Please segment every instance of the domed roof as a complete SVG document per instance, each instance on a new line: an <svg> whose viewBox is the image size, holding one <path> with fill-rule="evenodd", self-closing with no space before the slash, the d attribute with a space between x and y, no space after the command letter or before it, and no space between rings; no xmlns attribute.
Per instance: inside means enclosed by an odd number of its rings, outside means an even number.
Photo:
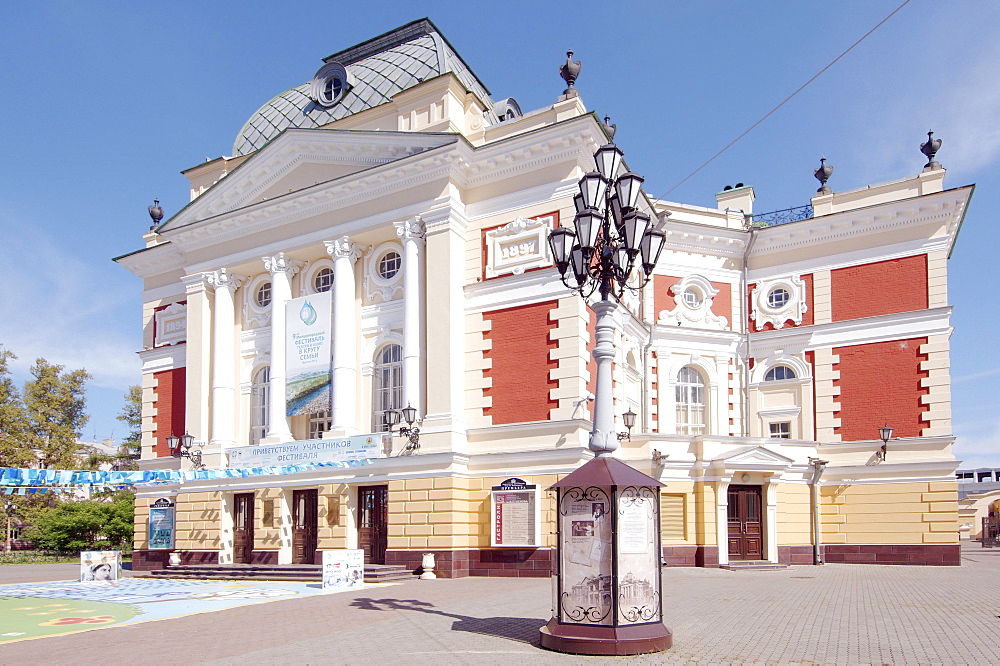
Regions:
<svg viewBox="0 0 1000 666"><path fill-rule="evenodd" d="M323 59L326 64L319 70L313 80L279 94L262 106L242 127L234 143L233 156L245 155L256 151L287 128L315 128L389 101L396 93L447 72L453 72L466 87L480 98L493 114L493 104L485 87L428 19L421 19Z"/></svg>

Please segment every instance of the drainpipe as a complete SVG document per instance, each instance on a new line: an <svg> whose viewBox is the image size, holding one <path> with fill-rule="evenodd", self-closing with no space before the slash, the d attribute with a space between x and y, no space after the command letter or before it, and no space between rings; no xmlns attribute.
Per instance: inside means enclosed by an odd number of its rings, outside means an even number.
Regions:
<svg viewBox="0 0 1000 666"><path fill-rule="evenodd" d="M749 256L756 239L756 228L751 226L752 218L749 214L745 216L749 238L743 257L743 261L740 286L740 301L741 325L744 330L744 345L742 357L743 367L742 398L741 405L742 437L749 437L749 414L750 410L749 401L749 383L750 375L749 362L750 328L748 318L747 306L748 274Z"/></svg>
<svg viewBox="0 0 1000 666"><path fill-rule="evenodd" d="M821 542L822 538L821 533L820 518L819 495L819 482L826 465L830 462L818 458L810 457L809 462L812 469L812 477L810 483L813 553L813 564L818 565L823 564L821 553Z"/></svg>

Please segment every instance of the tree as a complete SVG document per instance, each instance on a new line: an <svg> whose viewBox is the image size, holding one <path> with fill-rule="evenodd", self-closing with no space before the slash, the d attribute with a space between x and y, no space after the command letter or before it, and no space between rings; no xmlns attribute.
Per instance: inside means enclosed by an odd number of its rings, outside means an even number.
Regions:
<svg viewBox="0 0 1000 666"><path fill-rule="evenodd" d="M118 469L136 469L135 461L139 459L141 452L142 414L142 388L138 385L131 385L125 395L125 403L117 419L127 425L130 433L123 439L118 457Z"/></svg>
<svg viewBox="0 0 1000 666"><path fill-rule="evenodd" d="M8 362L16 358L14 354L0 347L0 467L24 467L35 458L30 449L24 445L24 411L19 394L9 373Z"/></svg>
<svg viewBox="0 0 1000 666"><path fill-rule="evenodd" d="M32 527L28 529L27 538L44 550L66 552L100 549L131 550L133 531L134 493L130 491L120 491L110 498L60 502L54 507L37 516Z"/></svg>
<svg viewBox="0 0 1000 666"><path fill-rule="evenodd" d="M26 425L25 440L28 448L35 451L40 467L74 467L74 455L78 448L76 442L89 417L85 412L86 402L84 393L86 381L91 377L84 369L64 373L64 366L49 363L40 357L30 369L34 379L25 383L23 398Z"/></svg>

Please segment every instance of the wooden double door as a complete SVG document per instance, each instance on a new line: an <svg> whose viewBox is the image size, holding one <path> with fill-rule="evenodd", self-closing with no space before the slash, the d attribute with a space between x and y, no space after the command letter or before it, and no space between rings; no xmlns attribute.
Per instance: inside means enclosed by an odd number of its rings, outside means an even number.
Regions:
<svg viewBox="0 0 1000 666"><path fill-rule="evenodd" d="M388 486L364 486L359 488L359 519L358 523L359 537L359 546L364 552L364 564L385 564L385 557L387 542Z"/></svg>
<svg viewBox="0 0 1000 666"><path fill-rule="evenodd" d="M730 560L763 560L762 486L749 485L730 485L728 489L728 544Z"/></svg>
<svg viewBox="0 0 1000 666"><path fill-rule="evenodd" d="M318 491L315 489L293 490L292 507L292 547L294 564L315 564L318 541Z"/></svg>

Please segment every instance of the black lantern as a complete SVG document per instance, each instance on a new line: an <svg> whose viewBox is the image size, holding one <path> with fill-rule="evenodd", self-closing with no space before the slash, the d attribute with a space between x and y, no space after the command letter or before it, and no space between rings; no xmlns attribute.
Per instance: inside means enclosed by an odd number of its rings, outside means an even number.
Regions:
<svg viewBox="0 0 1000 666"><path fill-rule="evenodd" d="M606 178L598 172L588 172L579 182L579 187L585 208L595 208L602 207L605 202L605 198L609 184Z"/></svg>
<svg viewBox="0 0 1000 666"><path fill-rule="evenodd" d="M887 444L890 439L892 439L894 429L887 424L879 429L879 434L880 438L883 443L879 451L876 452L876 458L880 461L884 461L886 458L887 448Z"/></svg>
<svg viewBox="0 0 1000 666"><path fill-rule="evenodd" d="M420 444L419 445L420 428L413 425L417 419L417 409L408 404L407 407L400 410L391 410L386 413L390 432L401 420L405 421L407 425L399 428L398 434L409 439L406 445L400 453L408 455L418 451Z"/></svg>
<svg viewBox="0 0 1000 666"><path fill-rule="evenodd" d="M180 438L172 434L166 438L167 445L172 456L178 456L178 451Z"/></svg>
<svg viewBox="0 0 1000 666"><path fill-rule="evenodd" d="M188 458L197 470L205 466L202 463L202 450L194 447L195 438L187 432L183 436L179 437L172 434L166 438L171 455L175 457Z"/></svg>
<svg viewBox="0 0 1000 666"><path fill-rule="evenodd" d="M631 408L628 411L622 414L622 419L627 431L621 433L617 433L618 440L628 439L630 442L630 437L631 429L635 426L637 415Z"/></svg>
<svg viewBox="0 0 1000 666"><path fill-rule="evenodd" d="M616 146L612 142L601 147L595 154L595 160L598 170L606 179L611 180L616 178L623 159L623 152Z"/></svg>

